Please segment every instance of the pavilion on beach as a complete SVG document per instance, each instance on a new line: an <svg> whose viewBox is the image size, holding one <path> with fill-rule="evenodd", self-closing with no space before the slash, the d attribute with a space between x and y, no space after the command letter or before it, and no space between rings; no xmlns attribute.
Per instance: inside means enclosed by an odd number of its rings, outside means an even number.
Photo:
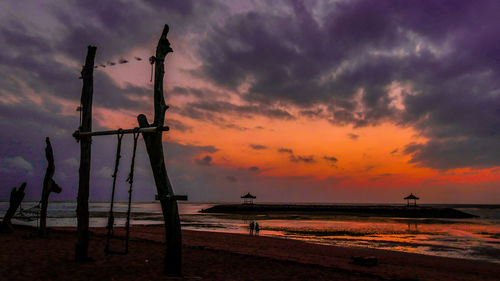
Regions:
<svg viewBox="0 0 500 281"><path fill-rule="evenodd" d="M414 195L413 194L412 192L410 195L404 198L404 200L407 200L407 207L413 206L415 207L417 206L416 201L417 200L419 200L419 198ZM413 204L410 204L410 201L413 200Z"/></svg>
<svg viewBox="0 0 500 281"><path fill-rule="evenodd" d="M248 193L240 197L243 199L243 204L254 204L253 201L255 198L256 200L256 196L253 195L248 192Z"/></svg>

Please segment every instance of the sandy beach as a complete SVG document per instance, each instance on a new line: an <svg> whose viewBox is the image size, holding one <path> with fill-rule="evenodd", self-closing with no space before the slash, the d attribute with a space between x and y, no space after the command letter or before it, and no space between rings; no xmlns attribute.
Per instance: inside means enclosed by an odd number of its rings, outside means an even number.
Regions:
<svg viewBox="0 0 500 281"><path fill-rule="evenodd" d="M360 248L347 248L309 244L304 242L284 239L212 232L192 231L183 230L183 278L166 277L162 274L164 233L163 227L153 226L136 226L131 229L130 253L126 255L112 255L108 256L104 255L105 228L93 228L88 251L93 260L82 264L74 262L74 249L76 236L74 228L52 228L47 239L36 238L34 229L27 227L16 227L15 232L11 234L0 234L0 275L3 280L166 280L303 280L497 280L500 275L500 267L493 263L456 259ZM352 256L372 256L378 258L378 265L369 267L350 264ZM121 247L120 241L116 240L112 247ZM123 229L117 229L117 235L123 235Z"/></svg>

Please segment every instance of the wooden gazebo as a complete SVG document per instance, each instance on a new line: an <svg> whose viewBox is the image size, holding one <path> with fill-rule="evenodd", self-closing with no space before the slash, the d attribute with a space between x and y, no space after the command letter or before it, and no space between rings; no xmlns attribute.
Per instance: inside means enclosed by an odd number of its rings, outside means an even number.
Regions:
<svg viewBox="0 0 500 281"><path fill-rule="evenodd" d="M416 201L417 200L418 200L420 199L411 193L410 195L404 198L404 200L407 200L407 205L408 207L413 206L417 206ZM410 201L413 200L413 204L410 204Z"/></svg>
<svg viewBox="0 0 500 281"><path fill-rule="evenodd" d="M257 197L253 195L251 195L248 191L248 193L240 197L243 199L243 204L253 204L253 200Z"/></svg>

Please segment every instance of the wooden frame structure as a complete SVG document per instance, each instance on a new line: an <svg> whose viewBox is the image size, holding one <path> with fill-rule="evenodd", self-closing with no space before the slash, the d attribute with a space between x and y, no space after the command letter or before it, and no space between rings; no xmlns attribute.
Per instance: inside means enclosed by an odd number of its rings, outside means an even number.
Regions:
<svg viewBox="0 0 500 281"><path fill-rule="evenodd" d="M248 192L248 193L240 197L241 198L243 199L243 204L246 205L252 205L254 204L253 200L256 199L256 196L253 195Z"/></svg>
<svg viewBox="0 0 500 281"><path fill-rule="evenodd" d="M92 116L93 74L96 47L89 45L85 64L82 73L83 84L81 100L81 126L73 135L80 143L81 150L79 186L77 204L78 231L75 257L76 261L88 261L88 242L89 214L88 207L91 153L91 136L133 133L140 132L144 140L152 169L164 219L166 239L166 243L164 267L164 272L169 275L180 275L182 266L182 240L177 201L180 197L175 196L166 170L162 142L162 131L168 131L168 127L164 126L165 114L168 107L165 103L163 91L164 61L167 54L173 51L167 38L169 27L165 25L158 43L155 56L150 58L151 63L155 63L154 88L154 121L150 124L144 114L137 116L139 127L133 129L96 132L92 132L91 128Z"/></svg>
<svg viewBox="0 0 500 281"><path fill-rule="evenodd" d="M421 198L416 197L412 192L410 195L404 198L404 200L407 200L407 207L413 206L414 207L418 206L417 205L416 201L420 199ZM413 200L413 204L409 203L412 201L410 200Z"/></svg>

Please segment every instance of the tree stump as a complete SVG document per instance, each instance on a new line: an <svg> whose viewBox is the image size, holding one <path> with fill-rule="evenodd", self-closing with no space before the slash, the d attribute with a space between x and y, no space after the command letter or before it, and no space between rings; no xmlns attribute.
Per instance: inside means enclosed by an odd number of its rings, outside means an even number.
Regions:
<svg viewBox="0 0 500 281"><path fill-rule="evenodd" d="M11 218L13 217L25 196L25 192L24 191L27 184L26 182L23 182L19 188L14 187L11 192L10 197L9 207L5 215L4 216L1 227L2 232L10 233L12 230Z"/></svg>
<svg viewBox="0 0 500 281"><path fill-rule="evenodd" d="M40 221L39 236L46 237L47 233L46 226L46 222L48 203L49 196L51 192L60 193L63 189L54 181L53 177L55 172L55 166L53 152L49 137L46 137L46 144L45 153L48 164L43 182L42 194L41 201Z"/></svg>

